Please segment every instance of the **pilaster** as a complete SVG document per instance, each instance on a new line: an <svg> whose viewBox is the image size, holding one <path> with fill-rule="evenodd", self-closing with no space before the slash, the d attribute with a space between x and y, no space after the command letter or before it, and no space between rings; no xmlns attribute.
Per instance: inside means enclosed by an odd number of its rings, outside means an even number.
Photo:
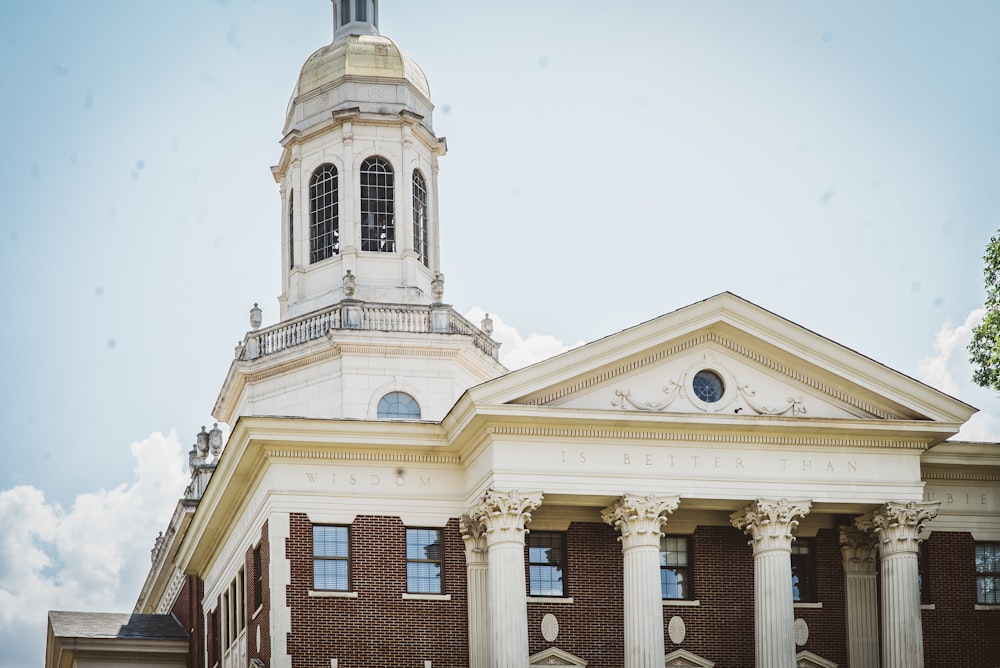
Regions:
<svg viewBox="0 0 1000 668"><path fill-rule="evenodd" d="M876 537L880 555L882 586L882 626L883 668L922 668L924 663L917 555L920 540L918 536L928 522L936 516L940 502L912 502L890 502L856 521L859 528L873 532Z"/></svg>
<svg viewBox="0 0 1000 668"><path fill-rule="evenodd" d="M487 583L487 598L490 664L494 668L528 668L529 654L524 550L526 529L525 524L530 520L531 512L541 504L542 492L521 493L517 491L501 492L491 489L485 493L481 503L469 512L472 519L481 523L486 536L488 570Z"/></svg>
<svg viewBox="0 0 1000 668"><path fill-rule="evenodd" d="M849 665L853 668L879 668L878 610L877 603L876 561L877 555L875 536L854 526L841 526L840 531L840 543L845 574L845 585Z"/></svg>
<svg viewBox="0 0 1000 668"><path fill-rule="evenodd" d="M793 533L798 524L798 519L808 514L811 504L808 500L792 501L786 500L758 499L730 516L732 525L750 535L754 558L755 634L755 660L757 668L795 668L795 644L791 565L791 544L794 539Z"/></svg>
<svg viewBox="0 0 1000 668"><path fill-rule="evenodd" d="M460 519L460 527L465 546L467 573L467 604L468 616L469 668L486 668L489 664L489 629L487 616L488 594L488 556L485 529L482 523L468 515L463 515Z"/></svg>
<svg viewBox="0 0 1000 668"><path fill-rule="evenodd" d="M659 553L661 529L667 518L679 505L679 496L641 496L626 494L617 502L602 511L602 519L621 533L619 540L622 544L624 567L624 593L625 668L662 668L665 662L664 629L661 598Z"/></svg>

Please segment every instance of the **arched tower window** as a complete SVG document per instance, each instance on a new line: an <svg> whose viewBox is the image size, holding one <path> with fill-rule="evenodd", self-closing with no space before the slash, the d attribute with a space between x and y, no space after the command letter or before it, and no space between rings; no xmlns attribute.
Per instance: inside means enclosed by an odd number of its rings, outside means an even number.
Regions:
<svg viewBox="0 0 1000 668"><path fill-rule="evenodd" d="M330 164L323 164L313 174L310 181L310 263L316 263L339 253L339 202L338 175L336 167Z"/></svg>
<svg viewBox="0 0 1000 668"><path fill-rule="evenodd" d="M288 266L290 271L294 266L294 191L290 191L289 195L288 214L288 238L289 262Z"/></svg>
<svg viewBox="0 0 1000 668"><path fill-rule="evenodd" d="M419 419L421 416L420 407L414 398L407 394L402 392L390 392L383 396L380 400L377 406L377 418L392 418Z"/></svg>
<svg viewBox="0 0 1000 668"><path fill-rule="evenodd" d="M428 267L428 253L427 196L426 181L419 170L413 170L413 179L413 248L424 265Z"/></svg>
<svg viewBox="0 0 1000 668"><path fill-rule="evenodd" d="M394 175L391 165L378 155L365 160L361 166L361 246L363 251L395 252L394 187Z"/></svg>

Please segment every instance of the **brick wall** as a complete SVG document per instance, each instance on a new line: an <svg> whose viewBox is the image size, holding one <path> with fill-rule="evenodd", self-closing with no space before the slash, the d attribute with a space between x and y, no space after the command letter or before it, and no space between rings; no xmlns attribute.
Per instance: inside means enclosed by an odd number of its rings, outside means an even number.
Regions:
<svg viewBox="0 0 1000 668"><path fill-rule="evenodd" d="M271 664L271 651L270 620L271 602L269 578L270 555L268 525L265 521L261 531L260 545L262 582L261 591L262 602L255 601L254 587L258 574L255 569L254 558L254 546L249 547L245 555L247 621L247 657L248 661L256 658L262 660L266 666ZM259 612L254 616L258 603L262 604ZM259 651L257 642L258 634L260 638Z"/></svg>
<svg viewBox="0 0 1000 668"><path fill-rule="evenodd" d="M346 665L374 668L422 665L422 661L431 659L435 668L460 668L468 665L465 555L457 519L452 520L443 528L444 556L443 592L451 596L451 601L403 600L402 595L406 592L405 525L396 517L359 516L350 528L350 569L351 591L358 593L357 599L309 597L312 586L312 528L306 514L292 514L286 550L291 566L291 581L287 593L291 614L292 631L287 638L293 668L329 668L331 658L338 658Z"/></svg>
<svg viewBox="0 0 1000 668"><path fill-rule="evenodd" d="M934 532L927 542L928 573L933 610L924 610L922 614L924 639L925 665L930 666L954 665L975 668L991 668L1000 664L1000 610L976 610L975 541L970 533Z"/></svg>
<svg viewBox="0 0 1000 668"><path fill-rule="evenodd" d="M188 655L188 668L204 668L205 635L204 618L200 603L204 594L204 588L201 579L194 575L190 575L185 578L185 582L171 611L189 636Z"/></svg>

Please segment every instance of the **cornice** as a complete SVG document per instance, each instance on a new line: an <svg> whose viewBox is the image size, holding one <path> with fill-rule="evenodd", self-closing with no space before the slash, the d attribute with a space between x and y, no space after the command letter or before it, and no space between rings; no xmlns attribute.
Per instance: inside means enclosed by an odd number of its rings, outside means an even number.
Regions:
<svg viewBox="0 0 1000 668"><path fill-rule="evenodd" d="M926 447L925 442L882 439L872 439L825 437L757 435L737 432L717 433L670 432L659 430L631 430L615 428L579 427L554 427L507 425L490 425L485 430L492 435L501 436L568 438L574 439L627 440L666 442L676 441L698 443L793 447L812 446L827 447L897 449L923 451Z"/></svg>
<svg viewBox="0 0 1000 668"><path fill-rule="evenodd" d="M528 405L544 405L580 391L605 382L703 344L714 343L787 378L822 393L871 416L887 420L900 419L886 411L850 395L843 391L794 369L716 332L708 331L688 337L669 346L660 348L653 352L582 379L574 383L524 402Z"/></svg>
<svg viewBox="0 0 1000 668"><path fill-rule="evenodd" d="M273 459L327 460L396 463L452 464L456 465L461 463L461 457L457 455L446 455L419 453L409 453L370 451L324 451L311 449L268 447L264 451L265 457Z"/></svg>
<svg viewBox="0 0 1000 668"><path fill-rule="evenodd" d="M938 480L947 481L992 482L1000 482L1000 472L996 471L988 472L950 471L924 471L921 478L926 481L934 481Z"/></svg>

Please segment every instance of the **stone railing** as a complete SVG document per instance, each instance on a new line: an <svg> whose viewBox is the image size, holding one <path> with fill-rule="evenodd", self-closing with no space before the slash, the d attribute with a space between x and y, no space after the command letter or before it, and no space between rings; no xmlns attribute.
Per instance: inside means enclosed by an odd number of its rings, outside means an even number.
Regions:
<svg viewBox="0 0 1000 668"><path fill-rule="evenodd" d="M368 304L361 302L343 301L332 306L260 330L248 332L242 343L236 347L236 358L242 360L258 359L325 336L333 329L391 332L457 334L471 336L477 348L494 359L498 359L499 344L477 327L446 305Z"/></svg>

